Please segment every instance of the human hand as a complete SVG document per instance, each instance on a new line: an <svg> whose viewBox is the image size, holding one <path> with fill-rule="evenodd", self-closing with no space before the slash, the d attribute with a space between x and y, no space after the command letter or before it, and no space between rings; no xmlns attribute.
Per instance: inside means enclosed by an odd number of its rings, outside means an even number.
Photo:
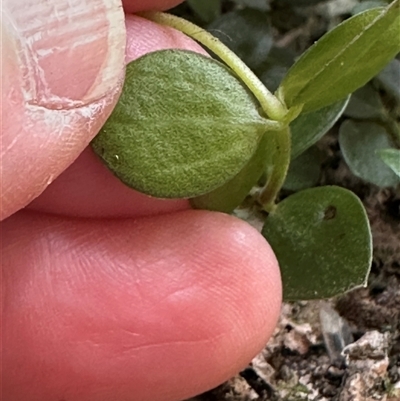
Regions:
<svg viewBox="0 0 400 401"><path fill-rule="evenodd" d="M276 259L263 238L252 228L239 220L221 214L190 210L188 203L182 200L163 201L149 198L124 186L103 166L86 146L105 121L116 102L121 89L125 47L125 28L117 0L65 1L39 2L4 0L3 5L2 112L2 218L9 216L2 224L2 338L3 342L2 391L4 401L94 401L179 400L214 387L240 370L262 348L273 331L279 312L281 294L280 279ZM203 51L193 42L179 33L129 15L126 19L127 37L126 59L130 60L148 52L163 48L181 48ZM130 12L171 6L179 1L143 1L126 1L125 8ZM30 202L28 209L18 211Z"/></svg>

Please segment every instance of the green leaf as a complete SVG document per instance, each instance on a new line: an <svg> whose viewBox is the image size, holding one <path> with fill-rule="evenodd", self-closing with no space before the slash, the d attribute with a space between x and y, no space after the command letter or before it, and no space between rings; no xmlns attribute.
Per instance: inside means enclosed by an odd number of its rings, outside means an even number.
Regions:
<svg viewBox="0 0 400 401"><path fill-rule="evenodd" d="M321 108L341 99L365 84L379 72L400 50L400 0L396 0L386 8L371 9L350 18L325 35L302 55L289 71L278 90L278 95L290 107L304 104L303 111L311 111Z"/></svg>
<svg viewBox="0 0 400 401"><path fill-rule="evenodd" d="M263 228L262 233L272 247L278 259L283 280L284 296L285 300L315 299L332 297L358 286L365 285L371 264L372 254L372 241L368 218L360 200L351 192L342 188L333 186L314 188L297 193L283 200L274 212L269 215Z"/></svg>
<svg viewBox="0 0 400 401"><path fill-rule="evenodd" d="M283 188L290 191L298 191L313 187L317 185L321 172L321 152L315 147L311 147L291 162L287 176Z"/></svg>
<svg viewBox="0 0 400 401"><path fill-rule="evenodd" d="M194 197L208 192L220 186L237 174L253 155L264 132L266 120L260 116L258 104L252 95L226 66L210 58L189 51L165 50L146 55L128 64L123 92L114 111L92 144L93 148L114 174L130 187L153 196L167 198Z"/></svg>
<svg viewBox="0 0 400 401"><path fill-rule="evenodd" d="M243 202L251 190L257 183L262 174L267 171L267 167L272 163L272 154L271 150L275 145L275 139L279 132L267 132L262 139L258 148L254 155L242 170L233 178L222 186L209 193L193 199L191 199L191 205L197 209L203 209L230 213Z"/></svg>
<svg viewBox="0 0 400 401"><path fill-rule="evenodd" d="M190 7L204 22L208 23L212 21L220 15L221 11L221 0L187 0L187 2Z"/></svg>
<svg viewBox="0 0 400 401"><path fill-rule="evenodd" d="M399 178L400 176L400 150L396 149L382 149L377 152L386 165L390 167Z"/></svg>
<svg viewBox="0 0 400 401"><path fill-rule="evenodd" d="M368 122L356 122L348 120L341 125L339 135L339 142L342 153L345 160L354 175L378 186L385 187L395 186L399 183L399 179L394 173L381 159L377 153L381 149L391 148L391 144L386 131L383 127L377 124Z"/></svg>
<svg viewBox="0 0 400 401"><path fill-rule="evenodd" d="M272 35L268 15L260 11L246 8L246 9L234 11L224 14L208 26L208 31L218 38L248 65L251 69L255 69L258 65L266 59L271 48L272 44Z"/></svg>
<svg viewBox="0 0 400 401"><path fill-rule="evenodd" d="M318 110L307 113L302 113L290 124L292 135L292 160L297 158L303 152L314 144L328 132L340 117L348 104L349 98L347 97L346 99L342 100Z"/></svg>
<svg viewBox="0 0 400 401"><path fill-rule="evenodd" d="M351 96L350 101L344 113L346 116L358 119L381 119L385 114L384 106L378 93L372 86L371 84L368 84L354 92Z"/></svg>

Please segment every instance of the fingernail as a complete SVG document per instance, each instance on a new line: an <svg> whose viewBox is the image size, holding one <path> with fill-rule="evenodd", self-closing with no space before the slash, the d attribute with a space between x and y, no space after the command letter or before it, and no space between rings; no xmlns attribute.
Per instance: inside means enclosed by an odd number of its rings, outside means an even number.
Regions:
<svg viewBox="0 0 400 401"><path fill-rule="evenodd" d="M19 71L14 74L19 75L25 103L37 105L52 109L68 109L82 106L104 97L118 85L124 65L126 36L121 0L53 0L49 1L27 0L3 0L2 16L6 38L2 40L13 43L14 56L8 59L17 59Z"/></svg>

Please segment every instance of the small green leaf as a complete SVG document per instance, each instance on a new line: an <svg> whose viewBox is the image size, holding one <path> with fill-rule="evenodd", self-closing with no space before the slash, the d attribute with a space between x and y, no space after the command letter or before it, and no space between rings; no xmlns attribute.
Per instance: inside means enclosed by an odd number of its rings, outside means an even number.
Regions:
<svg viewBox="0 0 400 401"><path fill-rule="evenodd" d="M222 186L209 193L193 199L191 199L191 205L197 209L203 209L230 213L243 202L250 191L257 183L262 174L267 171L267 167L272 163L272 150L275 145L275 139L279 132L275 132L267 132L262 139L258 148L254 155L242 170L233 178Z"/></svg>
<svg viewBox="0 0 400 401"><path fill-rule="evenodd" d="M365 285L371 264L372 254L372 241L368 218L360 200L351 192L342 188L333 186L314 188L299 192L287 198L281 202L273 213L269 215L263 228L262 233L274 250L280 265L284 290L284 299L289 300L312 299L333 297L357 286Z"/></svg>
<svg viewBox="0 0 400 401"><path fill-rule="evenodd" d="M321 172L321 152L315 147L311 147L291 162L287 176L283 188L290 191L298 191L313 187L317 185Z"/></svg>
<svg viewBox="0 0 400 401"><path fill-rule="evenodd" d="M342 153L345 160L354 175L363 179L366 181L382 187L396 186L399 182L398 178L394 173L381 159L377 153L381 149L391 148L391 144L386 131L383 127L377 124L368 122L356 122L348 120L341 125L339 135L339 142Z"/></svg>
<svg viewBox="0 0 400 401"><path fill-rule="evenodd" d="M378 151L378 153L381 158L386 164L386 165L390 167L399 178L400 176L400 150L396 149L382 149Z"/></svg>
<svg viewBox="0 0 400 401"><path fill-rule="evenodd" d="M302 113L290 124L292 135L292 160L296 158L307 149L314 144L326 134L338 120L347 106L350 97L345 98L347 99L342 100L318 110L307 113Z"/></svg>
<svg viewBox="0 0 400 401"><path fill-rule="evenodd" d="M204 22L208 23L212 21L220 15L221 11L221 0L187 0L187 2L190 7Z"/></svg>
<svg viewBox="0 0 400 401"><path fill-rule="evenodd" d="M260 11L246 8L246 9L234 11L224 14L207 27L210 32L221 41L240 58L252 69L255 69L260 63L266 59L271 48L272 44L272 35L268 15Z"/></svg>
<svg viewBox="0 0 400 401"><path fill-rule="evenodd" d="M385 112L384 106L378 93L372 86L371 84L368 84L354 92L351 96L350 101L344 113L346 116L358 119L381 119Z"/></svg>
<svg viewBox="0 0 400 401"><path fill-rule="evenodd" d="M114 173L128 186L150 195L165 198L194 197L208 192L220 186L237 174L253 155L264 132L266 120L260 116L258 104L252 95L226 66L210 58L189 51L165 50L148 54L128 64L123 92L114 111L92 144L94 150Z"/></svg>
<svg viewBox="0 0 400 401"><path fill-rule="evenodd" d="M368 10L345 21L329 32L304 53L289 71L278 90L278 95L290 107L304 104L303 111L311 111L321 108L341 99L365 84L379 72L400 50L400 0L396 0L387 7Z"/></svg>

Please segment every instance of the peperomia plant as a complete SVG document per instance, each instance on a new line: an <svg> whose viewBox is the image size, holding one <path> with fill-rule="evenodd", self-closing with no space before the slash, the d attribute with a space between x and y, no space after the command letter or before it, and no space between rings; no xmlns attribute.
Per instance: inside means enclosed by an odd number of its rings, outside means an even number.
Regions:
<svg viewBox="0 0 400 401"><path fill-rule="evenodd" d="M209 50L216 58L180 50L165 50L148 54L127 65L124 89L116 108L92 144L94 150L116 176L127 185L148 195L163 198L190 198L193 207L230 213L242 203L249 193L253 192L255 201L264 212L265 223L262 232L276 253L281 268L286 300L330 297L365 283L369 272L372 254L371 234L367 215L360 200L349 190L333 186L306 189L277 202L278 196L285 183L291 161L301 169L311 146L326 133L345 110L351 93L364 86L400 51L400 0L396 0L387 6L367 10L350 18L325 35L300 57L288 71L273 95L247 65L220 41L205 30L179 17L158 12L142 14L145 18L177 29L196 40ZM399 143L389 142L382 146L378 156L392 168L393 177L399 180ZM374 136L374 132L367 133L349 121L341 133L341 141L351 141L354 135Z"/></svg>

